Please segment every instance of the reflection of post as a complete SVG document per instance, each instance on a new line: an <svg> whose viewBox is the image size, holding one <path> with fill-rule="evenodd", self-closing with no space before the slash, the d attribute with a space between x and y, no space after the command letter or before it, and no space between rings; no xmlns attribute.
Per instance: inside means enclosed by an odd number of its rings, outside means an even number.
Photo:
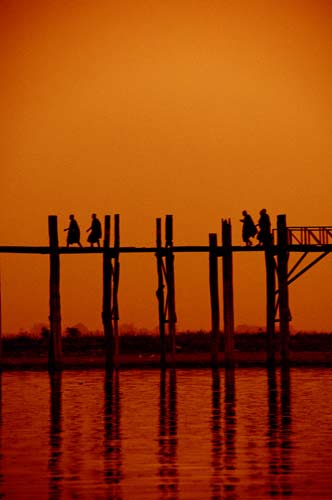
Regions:
<svg viewBox="0 0 332 500"><path fill-rule="evenodd" d="M159 446L158 453L159 469L158 473L159 473L160 482L158 486L161 493L161 499L167 498L168 494L168 483L166 474L167 468L167 441L168 443L166 421L167 415L166 410L167 408L166 388L166 370L162 369L160 372L160 386L159 409L159 423L158 440Z"/></svg>
<svg viewBox="0 0 332 500"><path fill-rule="evenodd" d="M281 482L282 496L292 496L293 491L292 486L290 481L292 469L292 459L291 455L292 445L292 430L291 426L292 422L291 415L291 394L290 371L289 366L283 366L281 369L281 431L280 435L281 457L281 476L282 480Z"/></svg>
<svg viewBox="0 0 332 500"><path fill-rule="evenodd" d="M177 402L176 379L176 372L174 368L170 370L169 395L169 435L172 436L170 443L172 450L172 458L176 458L177 431Z"/></svg>
<svg viewBox="0 0 332 500"><path fill-rule="evenodd" d="M3 490L4 486L3 462L2 441L2 374L0 370L0 498L5 498L5 494Z"/></svg>
<svg viewBox="0 0 332 500"><path fill-rule="evenodd" d="M176 373L174 369L171 369L169 375L169 384L168 391L166 391L166 384L167 372L161 369L160 378L160 402L159 425L159 449L158 453L159 467L159 476L160 480L159 487L161 499L167 499L171 498L175 500L178 498L178 481L177 458L177 402L176 379Z"/></svg>
<svg viewBox="0 0 332 500"><path fill-rule="evenodd" d="M49 442L50 456L48 464L49 476L49 500L55 500L60 499L62 495L62 485L60 480L62 479L61 470L61 461L62 453L61 449L62 435L62 418L61 401L62 397L61 390L61 379L62 375L61 372L50 373L50 415Z"/></svg>
<svg viewBox="0 0 332 500"><path fill-rule="evenodd" d="M278 479L279 472L278 439L278 429L279 425L278 420L278 396L276 376L276 370L273 368L267 370L268 382L268 422L267 441L266 441L269 453L269 476L270 484L269 495L274 498L279 494Z"/></svg>
<svg viewBox="0 0 332 500"><path fill-rule="evenodd" d="M236 431L235 386L235 377L234 370L229 368L225 372L225 406L224 410L225 416L224 432L225 438L225 449L224 468L225 472L224 485L224 499L236 498L236 484L237 478L235 477L236 465L236 449L235 445Z"/></svg>
<svg viewBox="0 0 332 500"><path fill-rule="evenodd" d="M221 411L220 407L221 403L220 399L220 377L218 369L212 369L212 405L211 428L211 441L212 445L211 462L212 471L211 486L211 500L217 500L221 499L221 479L220 474L222 469L221 462L222 441L221 432Z"/></svg>
<svg viewBox="0 0 332 500"><path fill-rule="evenodd" d="M109 489L108 493L110 498L114 500L122 500L122 495L121 489L122 469L121 434L121 429L120 425L121 415L119 380L119 371L105 371L105 394L104 417L104 474L105 482Z"/></svg>

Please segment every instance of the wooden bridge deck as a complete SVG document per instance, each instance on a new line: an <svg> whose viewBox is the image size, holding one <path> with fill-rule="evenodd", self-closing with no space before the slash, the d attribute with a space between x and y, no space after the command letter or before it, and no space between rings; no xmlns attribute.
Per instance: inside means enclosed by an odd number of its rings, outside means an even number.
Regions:
<svg viewBox="0 0 332 500"><path fill-rule="evenodd" d="M19 246L0 246L0 253L19 254L42 254L49 255L52 249L48 246ZM292 244L287 246L287 252L332 252L332 244ZM55 253L64 254L103 254L105 251L103 247L58 247ZM172 252L177 253L209 253L210 249L209 245L185 245L183 246L172 246ZM157 253L157 247L143 247L123 246L118 249L119 254L144 253ZM254 246L234 245L230 248L232 252L264 252L265 248L262 246ZM271 245L274 254L278 254L278 245ZM217 250L219 255L223 255L223 247L218 245ZM108 248L107 252L111 254L115 252L113 248Z"/></svg>

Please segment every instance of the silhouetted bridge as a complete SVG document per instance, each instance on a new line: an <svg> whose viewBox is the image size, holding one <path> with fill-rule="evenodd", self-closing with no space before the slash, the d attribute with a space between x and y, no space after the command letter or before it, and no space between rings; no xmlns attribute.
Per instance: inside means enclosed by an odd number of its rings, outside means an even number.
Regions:
<svg viewBox="0 0 332 500"><path fill-rule="evenodd" d="M265 256L266 282L266 307L267 363L272 366L275 362L275 323L279 323L281 358L283 365L289 362L289 324L291 320L288 286L332 251L332 226L286 227L286 215L278 215L277 220L277 228L272 231L273 236L271 244L267 246L247 246L233 245L231 223L229 219L222 219L221 245L217 245L217 233L209 233L209 245L177 246L173 244L173 216L167 215L165 219L165 236L163 245L161 218L156 219L156 247L144 247L120 246L120 219L118 213L114 216L113 233L113 243L111 247L111 216L105 215L103 247L60 247L58 243L57 216L49 216L49 246L0 246L0 253L31 254L45 254L50 256L50 331L49 370L62 369L60 286L60 255L71 254L103 254L103 283L102 316L105 338L106 368L118 367L119 362L118 307L118 295L121 254L150 253L155 254L157 269L157 289L156 293L158 305L160 341L160 366L166 366L166 339L167 333L169 338L171 364L176 364L176 324L174 254L179 253L209 253L210 300L211 306L211 364L216 367L219 363L220 325L218 266L218 258L222 257L222 263L224 354L225 364L231 366L235 364L234 340L233 271L233 252L263 252ZM303 253L289 271L288 267L289 253L298 252ZM304 267L304 259L312 252L321 254Z"/></svg>

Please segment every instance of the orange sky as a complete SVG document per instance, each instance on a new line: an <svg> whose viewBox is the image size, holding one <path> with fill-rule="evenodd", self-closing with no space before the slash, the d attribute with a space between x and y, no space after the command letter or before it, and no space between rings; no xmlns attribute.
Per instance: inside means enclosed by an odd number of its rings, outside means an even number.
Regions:
<svg viewBox="0 0 332 500"><path fill-rule="evenodd" d="M155 217L174 214L175 244L207 244L209 232L220 232L220 218L232 217L234 242L241 243L241 211L245 208L257 219L260 208L267 207L274 225L277 213L286 213L290 225L332 225L331 173L332 35L331 25L332 5L328 0L266 2L257 0L230 2L205 1L159 2L64 1L4 0L0 3L1 98L1 233L0 244L47 244L47 214L58 214L60 239L64 243L69 212L75 213L83 231L90 225L90 214L120 213L122 245L154 245ZM48 257L0 256L3 287L3 332L29 329L36 322L48 320ZM83 322L91 329L101 328L101 256L62 256L62 326ZM121 321L151 328L157 324L156 267L153 256L121 256L120 309ZM332 261L328 258L291 286L290 303L296 329L331 330ZM179 329L210 328L207 255L176 256L176 294ZM234 257L235 324L265 324L263 255L240 255Z"/></svg>

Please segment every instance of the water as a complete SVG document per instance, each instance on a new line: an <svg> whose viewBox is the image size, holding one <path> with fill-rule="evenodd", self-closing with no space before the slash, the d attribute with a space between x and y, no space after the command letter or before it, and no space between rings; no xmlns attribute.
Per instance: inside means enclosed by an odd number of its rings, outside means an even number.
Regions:
<svg viewBox="0 0 332 500"><path fill-rule="evenodd" d="M282 373L278 370L269 375L265 369L237 369L235 373L221 371L213 373L209 370L179 370L162 373L156 370L134 370L108 376L101 370L67 371L52 378L45 372L4 372L1 377L2 394L0 437L0 497L11 499L195 499L266 499L270 498L317 499L332 498L332 401L332 371L328 369L301 369Z"/></svg>

